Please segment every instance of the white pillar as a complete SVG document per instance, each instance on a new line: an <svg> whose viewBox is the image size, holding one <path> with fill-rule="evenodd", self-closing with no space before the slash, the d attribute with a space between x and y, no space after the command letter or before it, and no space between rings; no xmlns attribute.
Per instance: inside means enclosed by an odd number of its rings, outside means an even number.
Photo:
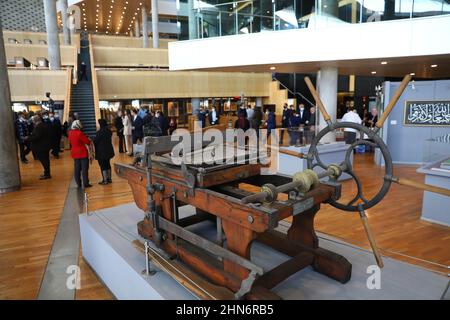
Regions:
<svg viewBox="0 0 450 320"><path fill-rule="evenodd" d="M139 21L136 15L135 23L135 27L134 34L137 39L138 37L139 39L140 35Z"/></svg>
<svg viewBox="0 0 450 320"><path fill-rule="evenodd" d="M158 4L158 0L153 0L151 1L152 9L152 34L153 44L153 48L159 48L159 19L158 12L159 14Z"/></svg>
<svg viewBox="0 0 450 320"><path fill-rule="evenodd" d="M60 0L61 2L61 7L60 5L61 10L62 22L63 27L64 43L66 45L70 45L71 43L71 31L69 27L69 23L68 14L67 9L68 11L68 4L67 0Z"/></svg>
<svg viewBox="0 0 450 320"><path fill-rule="evenodd" d="M57 70L61 68L60 46L59 39L58 29L57 25L56 2L55 0L44 0L44 7L46 28L47 36L48 50L48 54L50 66L50 70Z"/></svg>
<svg viewBox="0 0 450 320"><path fill-rule="evenodd" d="M317 73L317 86L320 98L324 105L326 110L330 116L332 122L336 122L337 106L338 73L338 69L334 67L324 67ZM324 142L335 142L335 134L328 134L321 140ZM319 117L319 131L328 125L327 124L321 114ZM317 107L317 112L321 112L318 109Z"/></svg>
<svg viewBox="0 0 450 320"><path fill-rule="evenodd" d="M2 142L0 144L0 194L17 190L20 188L21 182L17 152L17 148L13 118L12 103L11 104L10 88L7 69L7 63L4 45L2 28L0 20L0 134L2 138Z"/></svg>
<svg viewBox="0 0 450 320"><path fill-rule="evenodd" d="M142 17L142 28L143 44L143 48L147 48L149 47L148 30L148 14L147 9L144 5L141 9Z"/></svg>

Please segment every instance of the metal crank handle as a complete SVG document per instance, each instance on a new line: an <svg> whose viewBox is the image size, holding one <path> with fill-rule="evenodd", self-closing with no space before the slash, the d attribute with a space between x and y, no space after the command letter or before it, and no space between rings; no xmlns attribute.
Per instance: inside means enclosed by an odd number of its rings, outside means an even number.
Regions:
<svg viewBox="0 0 450 320"><path fill-rule="evenodd" d="M381 268L385 267L380 253L379 252L376 242L370 227L368 221L367 217L361 203L358 205L361 221L363 225L368 239L374 255L376 261L378 266Z"/></svg>
<svg viewBox="0 0 450 320"><path fill-rule="evenodd" d="M443 188L421 183L407 179L396 177L392 177L390 180L400 185L414 187L422 190L440 194L446 196L450 196L450 189Z"/></svg>

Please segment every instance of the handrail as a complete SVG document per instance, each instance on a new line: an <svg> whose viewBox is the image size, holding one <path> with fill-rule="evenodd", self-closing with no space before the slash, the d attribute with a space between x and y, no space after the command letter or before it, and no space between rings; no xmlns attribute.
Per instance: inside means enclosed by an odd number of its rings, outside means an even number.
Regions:
<svg viewBox="0 0 450 320"><path fill-rule="evenodd" d="M297 95L301 97L313 107L316 107L316 105L314 104L305 97L304 95L299 92L294 92L291 90L286 86L278 79L275 77L273 77L284 89L289 90L287 91L293 95Z"/></svg>
<svg viewBox="0 0 450 320"><path fill-rule="evenodd" d="M71 95L72 85L72 68L67 68L67 78L68 76L67 83L66 95L65 99L64 104L63 118L62 123L64 123L69 120L68 119L70 110Z"/></svg>
<svg viewBox="0 0 450 320"><path fill-rule="evenodd" d="M99 103L99 97L98 86L97 73L95 69L94 58L92 40L91 34L89 34L89 45L90 61L91 71L92 83L94 102L95 116L95 120L97 128L97 130L99 126L98 121L101 117L101 115Z"/></svg>

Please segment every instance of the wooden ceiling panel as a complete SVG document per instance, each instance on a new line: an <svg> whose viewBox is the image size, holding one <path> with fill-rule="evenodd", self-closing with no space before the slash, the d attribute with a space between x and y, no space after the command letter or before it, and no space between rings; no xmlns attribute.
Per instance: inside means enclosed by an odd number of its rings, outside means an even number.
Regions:
<svg viewBox="0 0 450 320"><path fill-rule="evenodd" d="M81 9L81 29L84 30L105 34L129 34L129 29L133 30L134 28L135 19L141 22L141 9L144 4L148 12L150 12L151 0L84 0L77 4Z"/></svg>

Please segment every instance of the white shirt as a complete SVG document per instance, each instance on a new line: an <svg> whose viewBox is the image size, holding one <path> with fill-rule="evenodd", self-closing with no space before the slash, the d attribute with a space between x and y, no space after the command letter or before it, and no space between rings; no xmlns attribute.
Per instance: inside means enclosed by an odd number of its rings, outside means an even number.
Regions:
<svg viewBox="0 0 450 320"><path fill-rule="evenodd" d="M362 123L362 121L359 115L354 111L348 111L342 118L342 122L350 122L360 124ZM351 132L357 132L357 130L352 128L345 128L344 131Z"/></svg>
<svg viewBox="0 0 450 320"><path fill-rule="evenodd" d="M132 124L128 116L126 116L122 118L122 122L124 127L124 129L123 131L124 135L132 135Z"/></svg>
<svg viewBox="0 0 450 320"><path fill-rule="evenodd" d="M250 108L247 108L247 116L248 120L251 120L252 119L254 114L254 110Z"/></svg>

